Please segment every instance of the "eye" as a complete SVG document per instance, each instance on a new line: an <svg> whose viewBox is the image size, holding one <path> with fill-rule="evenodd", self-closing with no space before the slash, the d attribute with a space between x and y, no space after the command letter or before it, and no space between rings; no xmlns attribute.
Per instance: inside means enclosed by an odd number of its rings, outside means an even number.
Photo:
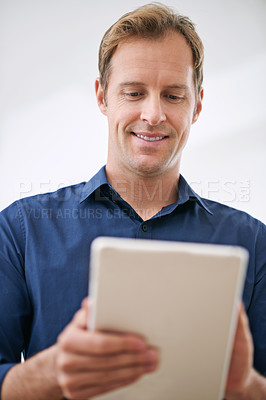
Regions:
<svg viewBox="0 0 266 400"><path fill-rule="evenodd" d="M177 96L173 95L168 95L168 97L172 100L176 100L179 98Z"/></svg>
<svg viewBox="0 0 266 400"><path fill-rule="evenodd" d="M126 95L133 98L140 97L141 95L141 93L139 92L127 92Z"/></svg>
<svg viewBox="0 0 266 400"><path fill-rule="evenodd" d="M127 91L129 92L125 92L125 95L127 99L132 101L136 100L138 100L145 94L142 92L133 92Z"/></svg>
<svg viewBox="0 0 266 400"><path fill-rule="evenodd" d="M179 101L183 99L183 98L184 97L175 95L171 94L168 94L167 97L169 100L175 101Z"/></svg>

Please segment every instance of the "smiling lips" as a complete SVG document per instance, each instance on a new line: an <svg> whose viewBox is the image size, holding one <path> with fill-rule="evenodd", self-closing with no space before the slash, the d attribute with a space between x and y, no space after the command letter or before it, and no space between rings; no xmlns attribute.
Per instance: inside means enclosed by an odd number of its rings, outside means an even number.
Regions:
<svg viewBox="0 0 266 400"><path fill-rule="evenodd" d="M165 136L148 136L140 134L137 134L133 132L130 133L134 134L137 137L146 141L152 142L157 141L159 141L167 137Z"/></svg>

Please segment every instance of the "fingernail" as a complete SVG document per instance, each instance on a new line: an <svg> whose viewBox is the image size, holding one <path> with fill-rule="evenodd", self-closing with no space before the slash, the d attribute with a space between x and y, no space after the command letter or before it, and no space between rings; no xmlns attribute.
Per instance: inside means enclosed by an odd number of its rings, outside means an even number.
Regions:
<svg viewBox="0 0 266 400"><path fill-rule="evenodd" d="M145 349L146 345L144 341L137 339L135 339L134 344L135 349L141 351L143 351Z"/></svg>
<svg viewBox="0 0 266 400"><path fill-rule="evenodd" d="M147 357L149 361L156 361L157 359L157 352L154 350L151 349L147 351Z"/></svg>
<svg viewBox="0 0 266 400"><path fill-rule="evenodd" d="M146 366L146 371L148 372L152 372L156 370L157 366L157 364L152 363L147 365Z"/></svg>

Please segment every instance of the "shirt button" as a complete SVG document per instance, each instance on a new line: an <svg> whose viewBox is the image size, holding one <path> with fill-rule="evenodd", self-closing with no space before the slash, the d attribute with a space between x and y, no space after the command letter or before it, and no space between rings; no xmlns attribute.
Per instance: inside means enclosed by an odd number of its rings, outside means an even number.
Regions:
<svg viewBox="0 0 266 400"><path fill-rule="evenodd" d="M143 232L147 232L148 228L146 224L143 224L142 227Z"/></svg>

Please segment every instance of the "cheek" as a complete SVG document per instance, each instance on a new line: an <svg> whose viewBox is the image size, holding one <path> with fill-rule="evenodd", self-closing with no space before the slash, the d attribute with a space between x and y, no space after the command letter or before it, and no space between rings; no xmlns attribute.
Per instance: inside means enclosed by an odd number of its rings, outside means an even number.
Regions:
<svg viewBox="0 0 266 400"><path fill-rule="evenodd" d="M136 108L137 107L124 107L120 106L122 107L117 107L109 110L108 116L109 126L112 126L120 129L124 129L129 125L139 120L139 115L140 115Z"/></svg>
<svg viewBox="0 0 266 400"><path fill-rule="evenodd" d="M183 131L186 129L187 123L187 119L184 119L184 116L179 112L174 113L176 114L170 115L169 114L167 121L171 128L176 132L178 136L182 135Z"/></svg>
<svg viewBox="0 0 266 400"><path fill-rule="evenodd" d="M193 110L191 109L188 110L186 107L186 109L179 108L181 109L176 110L176 112L172 113L171 117L169 119L170 124L172 122L173 125L179 128L179 130L183 131L184 130L189 129L192 123L193 115Z"/></svg>

